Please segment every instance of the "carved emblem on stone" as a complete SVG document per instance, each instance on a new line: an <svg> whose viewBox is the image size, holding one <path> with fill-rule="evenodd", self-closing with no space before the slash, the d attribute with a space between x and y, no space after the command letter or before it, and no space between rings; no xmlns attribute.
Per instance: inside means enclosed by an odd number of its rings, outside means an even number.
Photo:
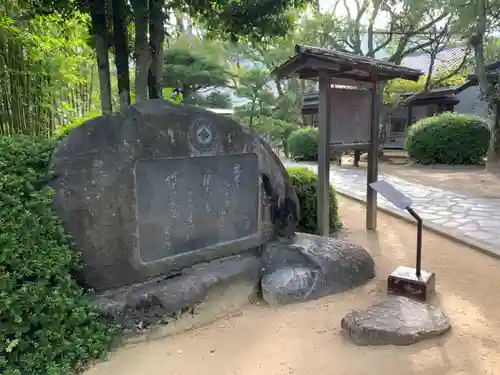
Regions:
<svg viewBox="0 0 500 375"><path fill-rule="evenodd" d="M197 149L201 151L207 151L211 150L214 146L215 142L217 138L215 129L211 122L207 120L202 118L197 118L191 125L189 133L191 142L193 146Z"/></svg>

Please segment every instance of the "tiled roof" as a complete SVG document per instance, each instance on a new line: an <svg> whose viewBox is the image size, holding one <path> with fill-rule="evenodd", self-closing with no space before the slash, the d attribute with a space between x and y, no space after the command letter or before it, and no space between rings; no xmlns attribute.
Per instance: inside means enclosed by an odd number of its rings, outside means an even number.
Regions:
<svg viewBox="0 0 500 375"><path fill-rule="evenodd" d="M434 63L433 69L433 73L440 71L444 71L455 68L462 62L466 52L466 46L456 46L454 47L448 47L441 50L438 54ZM410 54L404 57L401 63L402 66L419 70L424 74L427 74L430 66L431 59L428 53L419 51Z"/></svg>
<svg viewBox="0 0 500 375"><path fill-rule="evenodd" d="M325 70L339 78L346 78L361 81L372 81L374 74L379 81L383 81L396 78L402 78L417 81L421 74L418 70L396 65L386 61L334 50L330 50L316 47L297 45L295 47L296 55L291 58L278 67L273 70L272 74L276 76L284 78L297 73L302 78L317 78L320 70Z"/></svg>

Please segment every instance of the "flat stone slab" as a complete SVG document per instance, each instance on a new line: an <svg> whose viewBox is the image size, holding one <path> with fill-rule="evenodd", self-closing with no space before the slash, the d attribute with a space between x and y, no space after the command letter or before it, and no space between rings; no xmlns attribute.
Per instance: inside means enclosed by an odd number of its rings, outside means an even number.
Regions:
<svg viewBox="0 0 500 375"><path fill-rule="evenodd" d="M225 291L236 286L239 300L246 300L250 304L257 296L261 272L261 264L257 255L247 254L223 258L184 269L179 275L172 277L159 277L140 283L99 293L95 296L94 305L100 313L111 318L117 323L123 325L128 332L140 331L156 324L164 324L172 318L176 318L184 313L198 314L201 307L208 299L218 295L225 295Z"/></svg>
<svg viewBox="0 0 500 375"><path fill-rule="evenodd" d="M350 312L341 320L341 326L352 342L359 346L400 345L408 345L444 334L452 327L448 318L439 308L404 297L391 297L386 300L367 308Z"/></svg>
<svg viewBox="0 0 500 375"><path fill-rule="evenodd" d="M263 275L261 283L263 300L272 305L280 305L316 299L332 294L349 290L365 283L375 276L374 261L368 252L361 247L336 238L324 237L302 233L297 233L293 238L277 240L266 245L262 255L264 266Z"/></svg>

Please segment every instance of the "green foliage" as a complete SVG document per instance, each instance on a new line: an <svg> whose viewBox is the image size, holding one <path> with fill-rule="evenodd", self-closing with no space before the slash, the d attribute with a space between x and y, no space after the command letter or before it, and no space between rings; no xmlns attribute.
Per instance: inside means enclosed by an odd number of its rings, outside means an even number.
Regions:
<svg viewBox="0 0 500 375"><path fill-rule="evenodd" d="M101 113L98 111L92 111L83 116L79 117L73 118L68 122L61 126L57 128L55 134L58 139L63 138L68 135L71 130L79 126L85 122L96 117L101 116ZM175 92L173 88L163 88L163 93L165 100L169 101L175 104L181 104L183 100L183 95Z"/></svg>
<svg viewBox="0 0 500 375"><path fill-rule="evenodd" d="M301 217L298 226L298 230L303 232L316 234L318 233L317 222L317 174L305 168L297 167L288 167L287 171L290 177L292 185L294 186L300 203L300 213ZM330 184L329 193L329 210L330 230L334 231L341 228L342 224L340 218L338 204L334 187Z"/></svg>
<svg viewBox="0 0 500 375"><path fill-rule="evenodd" d="M169 101L174 104L181 104L183 101L184 97L182 93L176 92L174 88L167 87L162 90L163 92L163 98L168 101Z"/></svg>
<svg viewBox="0 0 500 375"><path fill-rule="evenodd" d="M237 119L255 130L259 133L259 128L265 127L257 123L261 122L266 122L268 118L273 117L273 107L275 103L275 97L270 88L271 77L268 70L263 68L253 68L246 70L240 69L238 84L236 88L236 95L247 100L246 104L235 108L235 115Z"/></svg>
<svg viewBox="0 0 500 375"><path fill-rule="evenodd" d="M315 10L302 13L298 20L295 30L293 32L293 36L297 44L316 46L323 48L330 49L345 50L349 48L346 40L346 34L350 32L347 27L345 20L338 13L332 12L319 12Z"/></svg>
<svg viewBox="0 0 500 375"><path fill-rule="evenodd" d="M491 64L496 62L500 60L500 38L497 36L488 36L484 45L484 49L485 61L486 64Z"/></svg>
<svg viewBox="0 0 500 375"><path fill-rule="evenodd" d="M270 87L271 77L269 70L262 68L253 68L251 69L241 69L238 76L239 80L236 89L236 94L240 97L248 99L251 105L257 106L255 109L262 108L270 108L274 103L274 99L275 99Z"/></svg>
<svg viewBox="0 0 500 375"><path fill-rule="evenodd" d="M182 46L174 46L167 49L164 54L164 62L162 87L179 87L183 89L184 97L188 102L193 100L193 94L202 89L213 87L225 86L228 80L229 76L223 65L209 55L204 55L186 47Z"/></svg>
<svg viewBox="0 0 500 375"><path fill-rule="evenodd" d="M247 40L260 41L265 37L280 36L285 35L294 22L293 14L289 11L293 8L302 8L306 3L302 0L262 0L246 1L242 0L230 1L215 1L195 0L190 2L174 1L174 7L186 12L198 19L205 27L209 32L210 36L229 39L235 42L238 38Z"/></svg>
<svg viewBox="0 0 500 375"><path fill-rule="evenodd" d="M71 275L79 261L78 253L73 249L63 231L58 217L52 210L52 191L46 187L51 177L47 170L55 142L41 137L16 136L12 137L0 137L0 166L3 174L0 180L0 354L0 373L7 375L45 375L50 374L65 375L82 368L90 359L100 357L106 353L115 332L90 307L89 302L80 287L76 284Z"/></svg>
<svg viewBox="0 0 500 375"><path fill-rule="evenodd" d="M386 104L394 104L398 102L401 94L416 93L423 92L427 81L427 75L423 75L417 82L401 79L396 79L389 81L384 90L383 95L383 99ZM443 80L449 73L448 71L443 71L436 74L431 77L431 88L442 88L459 86L466 82L467 73L465 69L462 73L453 75Z"/></svg>
<svg viewBox="0 0 500 375"><path fill-rule="evenodd" d="M289 157L289 144L288 140L291 134L298 129L299 129L299 125L297 123L289 122L277 119L273 119L272 126L268 133L269 133L274 144L283 149L285 156Z"/></svg>
<svg viewBox="0 0 500 375"><path fill-rule="evenodd" d="M318 133L316 128L310 127L303 127L292 132L288 140L290 153L292 158L296 161L316 161L318 157Z"/></svg>
<svg viewBox="0 0 500 375"><path fill-rule="evenodd" d="M74 118L72 120L65 124L59 127L56 131L56 137L59 139L63 138L67 136L71 130L79 126L85 122L93 118L97 117L101 115L99 111L94 111L85 115L85 116Z"/></svg>
<svg viewBox="0 0 500 375"><path fill-rule="evenodd" d="M272 145L278 147L284 151L285 154L288 158L289 152L289 147L288 138L293 132L299 128L299 124L285 121L269 116L260 116L253 119L252 125L249 127L259 135L270 135Z"/></svg>
<svg viewBox="0 0 500 375"><path fill-rule="evenodd" d="M268 133L278 142L287 154L287 142L283 142L283 138L297 128L297 124L301 122L301 112L303 100L303 93L311 90L316 91L315 87L309 82L292 77L285 79L278 79L270 74L272 70L289 58L294 55L294 44L312 45L325 48L336 48L343 49L345 45L345 39L338 36L344 24L333 12L321 13L311 9L297 9L294 16L294 26L286 36L277 37L249 44L238 43L237 47L229 48L228 52L237 61L244 60L253 62L253 67L242 69L236 72L238 79L236 95L249 101L244 105L236 108L236 117L242 122L250 126L259 133Z"/></svg>
<svg viewBox="0 0 500 375"><path fill-rule="evenodd" d="M0 9L0 135L26 134L52 136L57 126L62 123L64 118L80 115L91 110L91 103L96 102L97 92L94 55L87 44L87 32L85 27L88 21L88 16L76 13L67 18L57 15L38 17L27 20L20 18L18 8Z"/></svg>
<svg viewBox="0 0 500 375"><path fill-rule="evenodd" d="M212 92L204 98L203 103L206 107L210 108L214 108L227 109L232 108L231 98L230 95L215 91L217 92Z"/></svg>
<svg viewBox="0 0 500 375"><path fill-rule="evenodd" d="M302 122L303 91L299 80L293 77L288 79L286 84L280 82L281 93L275 101L275 105L273 111L273 117L289 122L298 123Z"/></svg>
<svg viewBox="0 0 500 375"><path fill-rule="evenodd" d="M298 161L318 161L318 129L313 127L307 126L292 131L288 139L288 149L293 160ZM341 157L342 153L340 152L332 152L330 156L330 160L336 160Z"/></svg>
<svg viewBox="0 0 500 375"><path fill-rule="evenodd" d="M423 119L412 125L409 129L405 143L405 147L408 152L410 158L421 164L475 164L481 162L487 153L489 143L490 133L487 125L484 121L476 117L451 113L444 113L440 115Z"/></svg>

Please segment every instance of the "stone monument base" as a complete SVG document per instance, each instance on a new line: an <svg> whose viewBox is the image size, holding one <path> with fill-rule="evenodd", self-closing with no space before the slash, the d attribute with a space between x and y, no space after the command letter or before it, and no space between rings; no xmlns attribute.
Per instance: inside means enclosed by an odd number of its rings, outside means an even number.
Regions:
<svg viewBox="0 0 500 375"><path fill-rule="evenodd" d="M341 320L341 327L353 343L360 346L399 345L408 345L443 334L451 328L451 322L439 308L404 297L393 296L384 301L367 308L350 312Z"/></svg>
<svg viewBox="0 0 500 375"><path fill-rule="evenodd" d="M401 266L394 270L388 278L388 294L404 296L425 302L435 294L435 274L421 269L420 277L416 275L416 269L403 266Z"/></svg>
<svg viewBox="0 0 500 375"><path fill-rule="evenodd" d="M339 239L298 233L293 238L276 240L268 244L261 249L250 250L243 255L237 255L197 265L171 276L155 278L149 281L103 292L96 296L95 304L99 311L125 327L127 342L141 341L164 336L182 331L211 322L218 317L236 311L247 304L258 302L261 298L270 305L280 305L311 300L348 290L365 283L374 277L374 262L368 252L362 248Z"/></svg>
<svg viewBox="0 0 500 375"><path fill-rule="evenodd" d="M221 259L187 268L177 274L166 277L158 277L146 282L106 291L96 296L95 305L101 313L124 327L126 341L134 341L164 336L170 333L174 333L204 324L216 318L220 314L227 313L237 310L243 306L257 300L258 287L261 276L261 263L256 251L243 255L238 255Z"/></svg>

